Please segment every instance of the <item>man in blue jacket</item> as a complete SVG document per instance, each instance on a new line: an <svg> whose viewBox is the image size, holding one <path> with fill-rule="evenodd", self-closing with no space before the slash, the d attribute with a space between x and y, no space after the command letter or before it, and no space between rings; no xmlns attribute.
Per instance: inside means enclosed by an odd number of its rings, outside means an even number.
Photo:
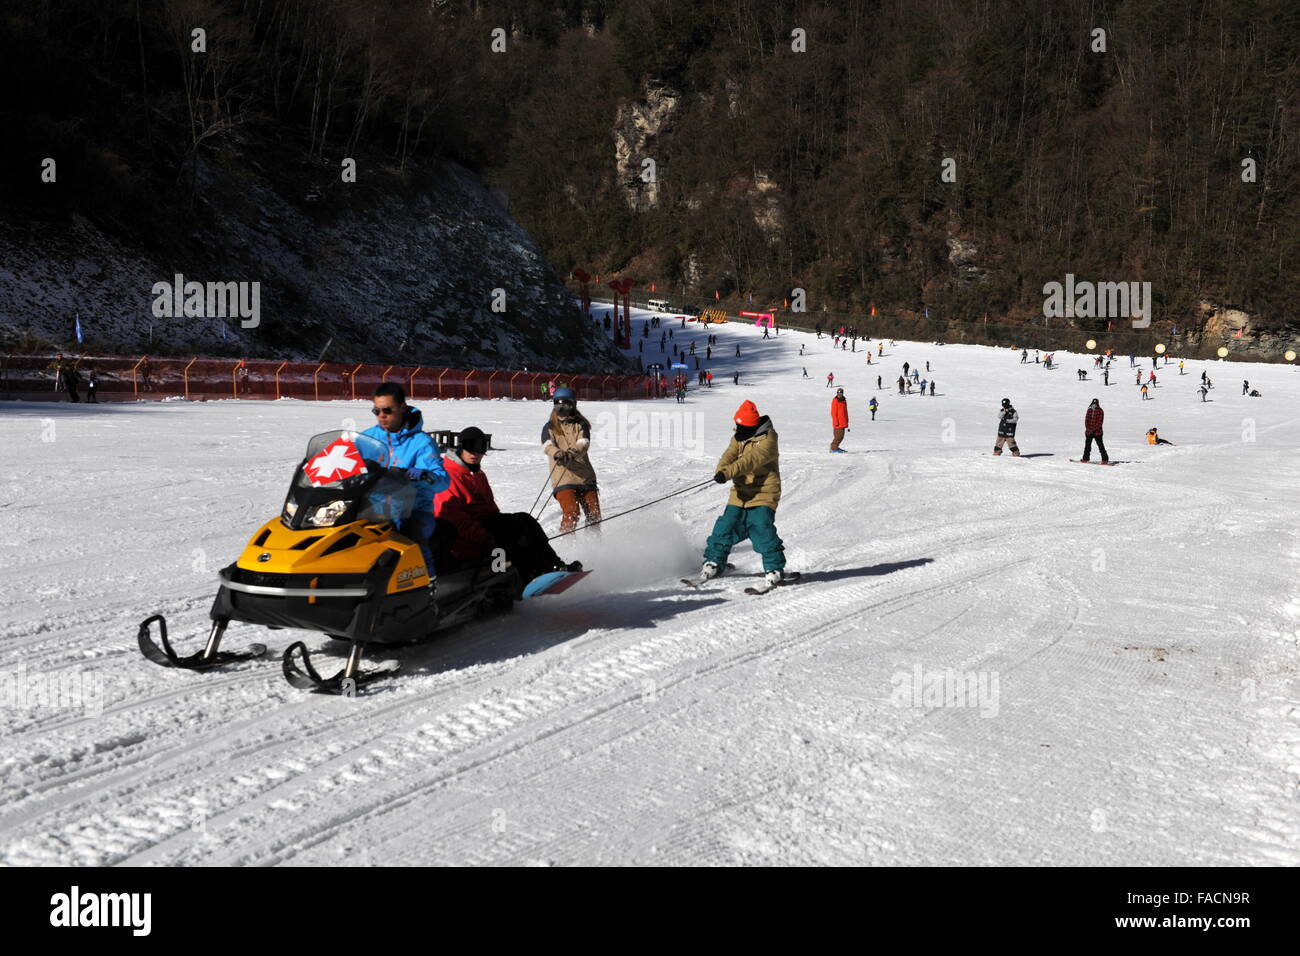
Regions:
<svg viewBox="0 0 1300 956"><path fill-rule="evenodd" d="M411 516L398 525L399 530L419 544L425 557L431 583L435 575L431 540L435 527L433 496L449 487L450 482L435 444L423 430L422 413L417 409L407 405L404 391L398 383L383 382L374 390L372 411L379 423L362 433L385 445L389 453L384 465L388 467L405 468L415 490L415 502Z"/></svg>

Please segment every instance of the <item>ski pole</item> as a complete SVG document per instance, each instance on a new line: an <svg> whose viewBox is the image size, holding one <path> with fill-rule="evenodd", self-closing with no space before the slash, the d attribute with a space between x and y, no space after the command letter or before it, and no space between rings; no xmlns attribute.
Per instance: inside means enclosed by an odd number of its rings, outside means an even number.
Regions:
<svg viewBox="0 0 1300 956"><path fill-rule="evenodd" d="M559 462L554 462L550 473L538 495L535 499L533 506L530 509L530 515L533 515L533 510L541 499L552 479L555 471L558 466ZM540 512L533 517L540 518Z"/></svg>
<svg viewBox="0 0 1300 956"><path fill-rule="evenodd" d="M712 478L693 486L689 486L643 504L616 514L603 517L597 521L589 522L582 526L582 528L590 528L600 523L638 511L678 495L702 488L716 482ZM572 534L581 529L575 527L572 531L562 532L547 539L549 541Z"/></svg>

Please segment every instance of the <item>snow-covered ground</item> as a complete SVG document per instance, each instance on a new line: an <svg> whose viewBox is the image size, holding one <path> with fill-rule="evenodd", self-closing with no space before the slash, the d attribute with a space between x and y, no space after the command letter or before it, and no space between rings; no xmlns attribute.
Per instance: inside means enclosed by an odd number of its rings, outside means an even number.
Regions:
<svg viewBox="0 0 1300 956"><path fill-rule="evenodd" d="M370 420L369 402L0 406L0 864L459 863L1300 864L1300 711L1295 678L1300 619L1300 523L1294 506L1300 441L1300 369L1190 361L1182 378L1172 362L1145 403L1122 357L1108 388L1075 378L1084 359L1058 352L1059 370L1021 364L1012 350L898 342L878 365L796 332L764 342L752 327L721 327L714 386L677 403L587 404L607 515L710 477L739 401L752 398L780 432L784 494L777 517L790 562L806 582L759 598L742 594L760 568L748 545L736 551L737 576L701 593L682 588L727 493L712 484L577 536L559 550L597 569L574 590L402 654L406 674L350 700L305 695L283 682L277 655L302 634L232 625L226 646L267 639L269 658L208 675L165 670L140 658L133 635L140 618L161 610L187 651L205 635L215 573L277 508L309 435ZM485 461L501 503L526 511L547 477L536 437L547 409L536 402L422 402L428 427L483 426L501 449ZM1113 468L1079 465L1084 408L1100 396ZM845 455L829 455L828 371L847 389L852 419ZM1022 459L991 458L1000 398L1019 407ZM902 362L932 366L936 397L896 394ZM948 674L974 691L965 701L943 692ZM1202 368L1216 381L1207 404L1194 390ZM1152 424L1176 446L1145 445ZM865 406L874 393L882 404L874 423ZM1241 397L1243 376L1264 396Z"/></svg>

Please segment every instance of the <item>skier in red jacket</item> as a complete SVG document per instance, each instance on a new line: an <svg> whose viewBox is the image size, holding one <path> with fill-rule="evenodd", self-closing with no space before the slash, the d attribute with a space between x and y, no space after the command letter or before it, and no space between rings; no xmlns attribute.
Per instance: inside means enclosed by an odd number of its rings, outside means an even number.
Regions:
<svg viewBox="0 0 1300 956"><path fill-rule="evenodd" d="M830 408L833 433L833 440L830 446L830 451L844 453L840 447L849 423L846 400L843 388L837 388L835 397L832 399Z"/></svg>
<svg viewBox="0 0 1300 956"><path fill-rule="evenodd" d="M551 547L545 532L534 518L526 513L500 513L487 477L480 466L488 445L488 437L476 426L460 431L457 451L445 456L443 461L451 484L434 498L434 512L437 519L437 545L463 567L489 561L494 548L502 549L510 563L518 569L524 585L540 574L554 570L581 571L581 562L565 563Z"/></svg>
<svg viewBox="0 0 1300 956"><path fill-rule="evenodd" d="M1094 398L1091 402L1085 415L1085 449L1080 460L1084 462L1090 461L1091 448L1095 440L1103 464L1108 462L1108 455L1103 442L1103 431L1104 413L1099 404L1099 399Z"/></svg>

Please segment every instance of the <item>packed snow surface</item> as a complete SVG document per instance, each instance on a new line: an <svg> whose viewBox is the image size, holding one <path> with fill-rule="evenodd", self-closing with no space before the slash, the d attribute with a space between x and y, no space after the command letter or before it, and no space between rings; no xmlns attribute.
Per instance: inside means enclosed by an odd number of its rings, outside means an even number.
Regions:
<svg viewBox="0 0 1300 956"><path fill-rule="evenodd" d="M284 682L277 657L290 642L304 638L332 672L342 648L318 635L232 625L225 646L267 641L268 658L205 674L158 668L135 649L137 622L162 611L183 654L200 647L218 571L278 508L309 435L372 422L368 403L0 404L0 864L1298 864L1300 525L1295 505L1300 439L1300 368L1171 361L1144 402L1123 355L1104 388L1088 357L1059 352L1052 371L1008 349L897 342L876 363L800 332L765 341L752 326L717 327L713 389L692 389L686 402L583 403L597 431L593 454L607 516L711 478L738 403L750 398L779 431L784 492L776 520L799 585L747 597L761 564L747 544L733 552L737 570L699 592L684 588L727 491L711 484L556 543L596 571L570 591L369 664L400 658L405 672L352 700L304 694ZM548 476L537 435L549 408L536 401L433 401L417 394L428 428L481 427L495 436L485 467L506 510L528 510ZM1084 409L1100 396L1112 468L1072 463L1082 453ZM991 457L1001 397L1019 408L1021 459ZM851 421L844 454L830 454L829 371L847 391ZM897 394L904 360L938 382L935 397ZM677 344L704 336L665 317ZM646 342L646 361L662 361L657 329ZM1195 389L1204 369L1215 383L1205 403ZM1151 425L1175 446L1146 445ZM559 517L552 501L541 520L554 533ZM1263 397L1241 395L1244 377Z"/></svg>

